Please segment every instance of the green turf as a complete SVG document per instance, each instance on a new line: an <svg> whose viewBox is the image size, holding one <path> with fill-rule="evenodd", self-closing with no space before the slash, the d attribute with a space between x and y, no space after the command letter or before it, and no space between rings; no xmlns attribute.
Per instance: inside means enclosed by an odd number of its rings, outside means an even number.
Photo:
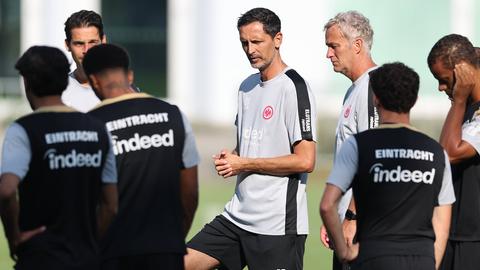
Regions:
<svg viewBox="0 0 480 270"><path fill-rule="evenodd" d="M318 212L318 206L324 183L314 175L310 180L307 189L308 195L310 226L310 234L307 239L304 262L304 270L316 270L329 269L331 258L331 253L322 246L319 239L319 229L321 223ZM190 232L189 239L214 217L222 211L225 203L229 200L234 190L234 178L226 181L218 177L210 181L202 181L200 184L200 200L199 205L192 228ZM2 232L2 237L0 237L0 269L12 269L13 263L8 254L8 249Z"/></svg>

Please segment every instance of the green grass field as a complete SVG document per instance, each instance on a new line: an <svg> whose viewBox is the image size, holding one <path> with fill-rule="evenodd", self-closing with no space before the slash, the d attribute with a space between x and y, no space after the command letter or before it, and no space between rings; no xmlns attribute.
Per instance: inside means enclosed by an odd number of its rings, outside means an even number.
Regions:
<svg viewBox="0 0 480 270"><path fill-rule="evenodd" d="M318 211L319 200L323 190L324 182L319 180L318 176L314 175L310 177L307 190L308 195L310 226L310 234L307 239L304 262L304 270L318 270L329 269L331 258L331 252L325 249L321 244L319 238L319 230L321 223ZM226 181L217 176L214 180L208 181L202 181L200 184L200 202L190 234L187 239L189 239L214 217L222 211L225 204L233 194L234 188L234 178ZM13 263L8 254L8 248L2 233L0 239L0 269L4 270L13 268Z"/></svg>

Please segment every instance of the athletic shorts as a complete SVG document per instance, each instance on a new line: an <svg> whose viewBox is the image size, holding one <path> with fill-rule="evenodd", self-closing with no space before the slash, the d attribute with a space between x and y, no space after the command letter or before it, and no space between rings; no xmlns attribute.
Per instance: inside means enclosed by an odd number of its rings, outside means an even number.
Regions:
<svg viewBox="0 0 480 270"><path fill-rule="evenodd" d="M221 215L218 215L213 221L208 224L196 235L187 244L188 247L206 254L220 261L221 265L219 269L240 270L247 266L249 270L282 269L295 270L299 270L303 269L303 258L305 245L306 235L281 235L277 236L256 234L247 231L240 228Z"/></svg>
<svg viewBox="0 0 480 270"><path fill-rule="evenodd" d="M420 270L435 270L435 259L429 256L405 255L396 255L394 256L383 256L367 259L358 264L353 262L350 269L355 270Z"/></svg>
<svg viewBox="0 0 480 270"><path fill-rule="evenodd" d="M480 242L466 242L452 241L448 241L445 253L440 268L442 270L469 270L473 269L476 270L480 269Z"/></svg>
<svg viewBox="0 0 480 270"><path fill-rule="evenodd" d="M127 256L109 259L103 262L101 268L103 270L157 270L161 269L170 270L184 270L184 262L183 260L184 254L176 253L156 253L154 254L147 254Z"/></svg>

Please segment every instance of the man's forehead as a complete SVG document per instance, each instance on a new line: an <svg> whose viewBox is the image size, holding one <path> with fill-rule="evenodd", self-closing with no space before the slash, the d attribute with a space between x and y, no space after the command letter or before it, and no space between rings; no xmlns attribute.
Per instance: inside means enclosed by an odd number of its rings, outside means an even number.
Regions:
<svg viewBox="0 0 480 270"><path fill-rule="evenodd" d="M84 40L93 39L101 39L100 35L99 30L97 27L93 26L90 26L86 27L80 27L72 28L71 31L72 40L81 40L86 39Z"/></svg>

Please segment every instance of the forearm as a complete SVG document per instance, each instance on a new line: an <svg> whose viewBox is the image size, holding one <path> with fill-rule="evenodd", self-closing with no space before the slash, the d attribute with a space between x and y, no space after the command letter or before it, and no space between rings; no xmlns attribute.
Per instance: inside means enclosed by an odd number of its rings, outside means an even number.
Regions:
<svg viewBox="0 0 480 270"><path fill-rule="evenodd" d="M347 250L347 246L344 239L342 228L339 217L338 216L337 209L338 208L334 207L329 209L321 209L321 216L325 227L328 233L331 243L330 245L335 251L340 260L343 260L346 256Z"/></svg>
<svg viewBox="0 0 480 270"><path fill-rule="evenodd" d="M449 205L447 206L440 206L435 208L433 217L432 218L432 223L435 234L435 241L434 245L435 259L436 269L438 269L444 254L449 235L450 224L451 216L451 206Z"/></svg>
<svg viewBox="0 0 480 270"><path fill-rule="evenodd" d="M115 212L112 208L105 205L101 205L99 208L97 221L98 225L98 233L100 238L104 237L107 230L116 215L116 210Z"/></svg>
<svg viewBox="0 0 480 270"><path fill-rule="evenodd" d="M181 184L180 189L181 197L181 201L183 209L183 218L184 236L186 237L189 231L194 218L195 213L198 206L198 171L197 166L193 166L195 167L188 168L181 171Z"/></svg>
<svg viewBox="0 0 480 270"><path fill-rule="evenodd" d="M9 243L11 249L15 243L14 243L18 238L19 233L20 233L18 225L18 221L19 205L15 195L8 198L3 199L0 203L0 213L4 229L5 235ZM13 250L10 251L13 253Z"/></svg>
<svg viewBox="0 0 480 270"><path fill-rule="evenodd" d="M97 217L98 233L100 238L104 236L108 228L112 222L116 215L118 210L118 196L117 189L115 184L105 184L102 189L102 196L100 205L98 210Z"/></svg>
<svg viewBox="0 0 480 270"><path fill-rule="evenodd" d="M312 171L314 166L311 161L302 158L294 154L273 158L243 158L242 168L241 171L255 172L258 173L276 175L282 176L297 173L308 173Z"/></svg>
<svg viewBox="0 0 480 270"><path fill-rule="evenodd" d="M337 187L327 184L324 193L323 197L320 204L320 214L324 225L329 235L330 243L331 241L330 247L334 249L337 255L341 261L345 259L347 255L347 246L344 237L341 223L338 214L338 203L341 196L341 191Z"/></svg>
<svg viewBox="0 0 480 270"><path fill-rule="evenodd" d="M440 137L440 143L447 152L450 158L454 159L462 153L459 153L462 142L462 127L463 119L466 107L466 101L462 100L458 100L456 101L452 101L452 105L447 115L446 119L444 123Z"/></svg>

